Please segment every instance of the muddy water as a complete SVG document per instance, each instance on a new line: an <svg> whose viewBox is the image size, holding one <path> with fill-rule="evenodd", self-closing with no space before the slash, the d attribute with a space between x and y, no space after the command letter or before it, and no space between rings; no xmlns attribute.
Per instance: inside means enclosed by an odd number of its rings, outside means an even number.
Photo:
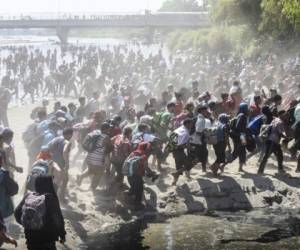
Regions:
<svg viewBox="0 0 300 250"><path fill-rule="evenodd" d="M224 250L228 249L245 250L285 250L296 250L300 249L300 216L298 210L264 209L266 210L255 210L248 212L220 212L207 215L183 215L178 217L167 219L150 218L148 223L144 220L134 224L124 226L120 228L119 232L112 235L108 235L88 240L86 246L82 249L152 249L179 250L183 249L188 250Z"/></svg>
<svg viewBox="0 0 300 250"><path fill-rule="evenodd" d="M144 248L157 249L165 249L169 250L174 249L213 249L217 250L226 249L253 250L252 249L262 250L281 249L300 249L300 238L295 236L299 234L299 231L293 231L293 225L287 224L279 228L275 227L272 223L257 223L243 222L243 219L238 219L232 214L227 218L215 218L206 216L192 215L186 215L168 220L165 224L157 223L153 223L149 224L147 229L142 232L143 240L142 240ZM236 221L230 221L230 218L237 219Z"/></svg>

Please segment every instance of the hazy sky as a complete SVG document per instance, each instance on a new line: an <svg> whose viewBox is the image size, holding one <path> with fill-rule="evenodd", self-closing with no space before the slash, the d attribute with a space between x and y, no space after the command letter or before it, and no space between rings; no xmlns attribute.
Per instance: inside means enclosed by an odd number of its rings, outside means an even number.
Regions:
<svg viewBox="0 0 300 250"><path fill-rule="evenodd" d="M137 11L144 10L148 8L152 10L157 10L161 5L164 0L0 0L0 12L15 12L59 12L98 12L133 12Z"/></svg>

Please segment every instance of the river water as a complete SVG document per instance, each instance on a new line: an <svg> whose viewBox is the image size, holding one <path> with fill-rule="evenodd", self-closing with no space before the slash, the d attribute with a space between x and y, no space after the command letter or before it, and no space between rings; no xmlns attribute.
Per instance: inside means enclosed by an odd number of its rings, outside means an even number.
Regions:
<svg viewBox="0 0 300 250"><path fill-rule="evenodd" d="M299 210L283 210L279 208L233 212L215 212L207 214L192 214L171 218L160 218L156 215L146 216L146 219L137 222L132 224L121 226L120 230L112 235L90 239L81 249L157 249L176 250L184 249L207 250L211 249L216 250L230 249L243 250L275 250L280 249L296 250L300 249L300 221ZM33 45L45 50L56 47L59 50L59 45L55 44L57 37L2 37L0 46L15 45ZM70 38L70 43L81 45L96 45L104 48L110 46L127 43L128 41L110 38L98 39L84 38ZM145 46L138 47L134 45L128 45L135 50L141 47L143 54L157 53L161 46L159 45ZM163 53L167 58L169 54L168 49L163 47ZM3 56L9 53L2 49L0 53Z"/></svg>
<svg viewBox="0 0 300 250"><path fill-rule="evenodd" d="M265 209L248 211L230 212L217 212L206 214L189 214L167 219L150 217L148 220L144 219L132 225L126 225L121 228L118 233L104 237L98 237L90 240L84 249L128 249L143 250L147 249L184 250L256 250L300 250L300 220L299 211L278 209Z"/></svg>

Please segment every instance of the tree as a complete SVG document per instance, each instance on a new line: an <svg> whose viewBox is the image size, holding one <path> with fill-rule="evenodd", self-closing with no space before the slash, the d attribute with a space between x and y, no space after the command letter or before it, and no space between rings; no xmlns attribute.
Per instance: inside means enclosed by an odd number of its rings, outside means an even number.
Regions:
<svg viewBox="0 0 300 250"><path fill-rule="evenodd" d="M164 12L162 11L169 12L194 12L201 11L201 8L196 0L166 0L163 4L159 11Z"/></svg>
<svg viewBox="0 0 300 250"><path fill-rule="evenodd" d="M288 0L284 2L283 9L284 14L285 14L291 23L294 27L294 29L298 32L300 32L300 1L298 0Z"/></svg>
<svg viewBox="0 0 300 250"><path fill-rule="evenodd" d="M296 35L300 30L300 0L220 0L214 3L212 14L213 20L217 23L224 23L231 25L247 24L251 28L259 34L263 34L270 35L277 39L279 36L290 37Z"/></svg>
<svg viewBox="0 0 300 250"><path fill-rule="evenodd" d="M262 8L262 15L261 22L259 26L259 31L273 35L274 37L283 36L289 36L289 37L294 35L298 32L300 32L300 0L262 0L261 6Z"/></svg>
<svg viewBox="0 0 300 250"><path fill-rule="evenodd" d="M222 23L224 22L228 24L238 25L241 24L248 24L255 28L259 24L260 20L261 12L261 0L219 0L214 4L212 14L214 20L218 23Z"/></svg>

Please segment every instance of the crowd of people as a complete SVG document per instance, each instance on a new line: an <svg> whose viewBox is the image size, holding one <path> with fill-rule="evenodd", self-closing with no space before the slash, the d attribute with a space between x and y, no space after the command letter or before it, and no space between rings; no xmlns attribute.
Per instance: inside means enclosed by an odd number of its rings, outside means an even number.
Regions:
<svg viewBox="0 0 300 250"><path fill-rule="evenodd" d="M286 174L283 160L287 157L298 163L295 171L300 172L300 156L297 157L300 146L300 55L285 59L270 53L255 59L243 59L232 56L202 55L194 51L178 52L166 56L159 48L156 53L144 54L140 46L121 45L103 48L95 46L69 46L62 49L43 50L30 47L7 47L8 57L1 57L0 64L5 70L0 89L0 118L2 125L0 137L0 231L0 246L3 242L17 244L5 229L10 217L14 214L17 222L24 227L28 249L56 249L55 244L57 240L64 242L66 233L60 203L68 203L69 168L77 164L84 157L81 170L75 179L78 186L88 181L94 193L100 185L110 194L113 189L127 194L132 208L140 210L144 208L144 178L150 178L154 183L166 170L165 165L170 165L174 158L175 166L171 174L175 186L182 175L190 179L190 173L196 165L200 163L202 172L211 171L214 176L219 176L237 160L240 172L244 171L248 159L255 156L257 160L257 174L263 175L269 159L275 154L278 164L278 174ZM17 165L13 144L14 131L9 128L7 110L11 100L28 101L27 94L32 102L42 99L42 104L33 109L30 115L32 122L22 134L29 160L24 197L15 210L11 198L18 193L18 185L14 180L15 172L23 173L23 169ZM55 100L53 110L49 106L49 98L58 98L62 101ZM214 159L213 163L209 165L209 159Z"/></svg>

